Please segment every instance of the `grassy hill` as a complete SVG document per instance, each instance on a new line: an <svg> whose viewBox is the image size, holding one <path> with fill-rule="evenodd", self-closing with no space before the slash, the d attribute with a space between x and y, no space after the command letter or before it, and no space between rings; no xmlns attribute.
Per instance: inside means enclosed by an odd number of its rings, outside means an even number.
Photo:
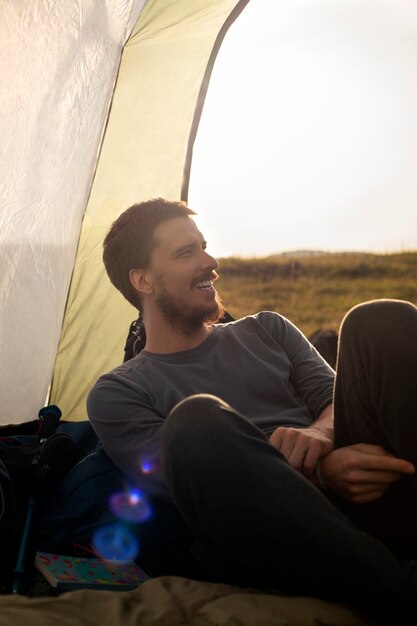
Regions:
<svg viewBox="0 0 417 626"><path fill-rule="evenodd" d="M408 300L417 305L417 252L408 252L389 254L344 253L311 253L302 251L263 258L225 258L220 260L220 278L217 283L217 287L227 309L236 318L263 310L277 311L290 319L307 335L319 327L327 327L337 330L346 311L360 302L377 298L395 298Z"/></svg>

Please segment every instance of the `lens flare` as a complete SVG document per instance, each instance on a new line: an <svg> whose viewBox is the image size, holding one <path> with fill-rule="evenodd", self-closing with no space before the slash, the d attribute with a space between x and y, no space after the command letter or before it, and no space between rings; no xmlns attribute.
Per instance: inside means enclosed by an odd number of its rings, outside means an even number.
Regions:
<svg viewBox="0 0 417 626"><path fill-rule="evenodd" d="M146 474L151 474L153 471L153 467L151 463L146 461L144 461L141 465L141 470L143 474L148 475Z"/></svg>
<svg viewBox="0 0 417 626"><path fill-rule="evenodd" d="M132 533L121 525L116 524L98 529L94 534L93 539L93 545L97 553L104 559L125 561L134 559L138 555L139 549L138 541Z"/></svg>
<svg viewBox="0 0 417 626"><path fill-rule="evenodd" d="M126 521L136 523L143 522L150 518L151 514L151 508L141 492L138 490L132 490L128 491L120 492L111 496L109 503L110 508L117 517Z"/></svg>
<svg viewBox="0 0 417 626"><path fill-rule="evenodd" d="M149 452L143 451L138 460L139 470L144 474L153 474L159 470L159 460L154 455Z"/></svg>

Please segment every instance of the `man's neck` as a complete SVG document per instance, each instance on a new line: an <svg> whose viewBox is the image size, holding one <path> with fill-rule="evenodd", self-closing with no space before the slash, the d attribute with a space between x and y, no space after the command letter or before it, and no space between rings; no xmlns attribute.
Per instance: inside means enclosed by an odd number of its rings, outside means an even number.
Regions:
<svg viewBox="0 0 417 626"><path fill-rule="evenodd" d="M190 332L185 332L162 320L154 321L147 321L145 317L146 342L144 350L159 354L167 354L189 350L198 346L207 338L212 328L203 322L197 330Z"/></svg>

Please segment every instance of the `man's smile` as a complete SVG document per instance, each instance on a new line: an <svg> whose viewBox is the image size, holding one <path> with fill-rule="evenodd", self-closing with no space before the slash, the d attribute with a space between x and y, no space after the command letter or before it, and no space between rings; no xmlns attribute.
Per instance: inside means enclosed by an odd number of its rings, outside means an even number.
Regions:
<svg viewBox="0 0 417 626"><path fill-rule="evenodd" d="M204 289L213 288L213 281L209 280L205 281L202 281L195 284L195 287L199 289Z"/></svg>
<svg viewBox="0 0 417 626"><path fill-rule="evenodd" d="M199 277L195 282L194 280L191 287L205 290L203 289L214 289L214 281L217 280L218 276L217 272L210 272L210 275L208 276Z"/></svg>

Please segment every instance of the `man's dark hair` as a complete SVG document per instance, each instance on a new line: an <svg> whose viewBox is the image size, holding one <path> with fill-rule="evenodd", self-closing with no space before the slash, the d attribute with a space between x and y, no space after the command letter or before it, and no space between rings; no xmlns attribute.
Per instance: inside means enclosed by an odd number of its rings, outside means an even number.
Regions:
<svg viewBox="0 0 417 626"><path fill-rule="evenodd" d="M167 220L179 217L187 217L196 213L183 202L177 201L169 201L162 198L155 198L148 201L133 205L121 214L112 225L103 243L103 260L108 275L112 283L136 309L141 308L141 298L130 282L129 273L131 269L145 269L149 265L151 253L155 246L153 235L156 228L162 223Z"/></svg>

